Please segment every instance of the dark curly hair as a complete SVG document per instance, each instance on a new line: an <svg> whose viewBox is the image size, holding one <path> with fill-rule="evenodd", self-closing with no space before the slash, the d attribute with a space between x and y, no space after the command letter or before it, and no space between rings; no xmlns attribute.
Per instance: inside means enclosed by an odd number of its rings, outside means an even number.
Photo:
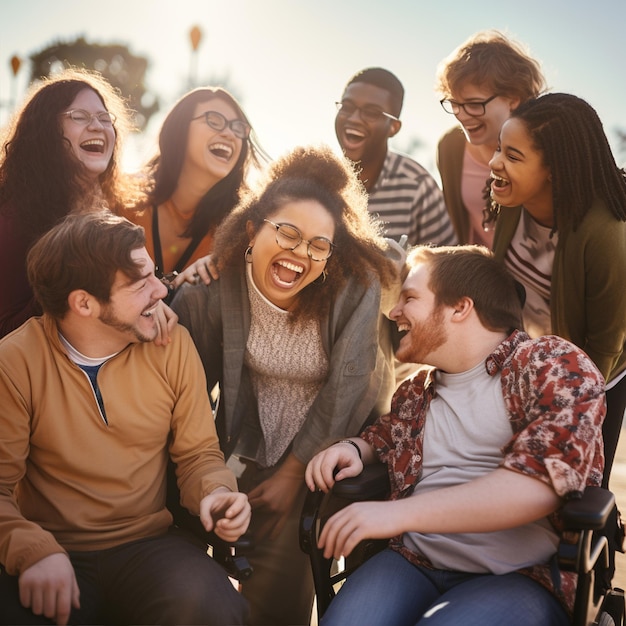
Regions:
<svg viewBox="0 0 626 626"><path fill-rule="evenodd" d="M234 108L238 118L250 124L241 107L232 95L224 88L208 86L195 89L182 96L173 107L163 122L159 136L159 154L148 163L146 175L150 185L146 201L151 205L157 206L168 200L176 189L186 155L189 127L196 107L199 103L208 102L214 99L220 99ZM200 201L186 231L182 236L191 237L197 234L203 235L216 227L222 220L238 203L241 192L245 189L246 175L251 164L260 167L261 162L268 160L253 131L247 139L242 141L242 149L237 162L230 173L211 188Z"/></svg>
<svg viewBox="0 0 626 626"><path fill-rule="evenodd" d="M326 266L328 277L323 283L315 282L308 285L300 292L297 303L292 312L292 319L319 318L327 311L328 305L351 277L364 285L369 285L374 273L384 286L390 286L397 278L395 266L386 255L387 244L382 235L382 225L368 211L366 193L351 163L347 159L337 156L328 146L317 147L298 147L272 164L259 193L249 192L238 206L221 224L215 235L214 259L219 269L244 265L244 254L250 239L247 230L247 224L254 233L263 226L264 219L272 217L284 203L302 200L315 200L324 206L332 216L335 222L334 251Z"/></svg>
<svg viewBox="0 0 626 626"><path fill-rule="evenodd" d="M535 148L541 152L544 164L550 169L552 180L552 194L554 217L554 230L561 229L576 230L591 207L595 197L601 198L616 218L621 221L626 221L626 173L617 166L601 121L595 109L582 99L574 95L562 93L551 93L529 101L521 105L511 113L511 118L519 119L527 129ZM500 206L489 200L484 223L488 224L496 220Z"/></svg>
<svg viewBox="0 0 626 626"><path fill-rule="evenodd" d="M129 111L123 98L100 74L82 69L70 68L32 86L30 93L3 133L3 149L0 155L0 212L11 217L17 228L32 242L71 211L102 205L103 198L111 211L116 212L127 203L132 203L136 197L136 185L131 178L122 175L120 162L121 154L120 146L124 137L132 128ZM68 146L63 134L59 114L68 108L80 92L87 88L95 92L102 102L105 109L115 115L115 145L108 167L99 177L100 189L95 188L84 167Z"/></svg>

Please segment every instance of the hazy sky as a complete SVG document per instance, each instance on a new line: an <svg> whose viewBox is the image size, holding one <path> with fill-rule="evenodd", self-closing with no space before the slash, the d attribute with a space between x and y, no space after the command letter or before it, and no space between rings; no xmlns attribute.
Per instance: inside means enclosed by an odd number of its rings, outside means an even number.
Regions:
<svg viewBox="0 0 626 626"><path fill-rule="evenodd" d="M598 110L613 146L617 148L616 127L626 128L626 81L624 77L626 9L625 0L537 0L488 2L477 0L113 0L0 0L0 124L7 119L11 99L21 100L26 86L28 56L59 40L69 41L81 35L94 44L121 43L150 60L147 87L158 93L163 110L129 151L129 164L149 157L163 115L187 87L192 65L189 31L194 24L204 32L195 61L198 83L228 81L228 86L236 93L266 149L273 157L297 144L325 142L337 148L333 123L335 112L334 102L340 98L345 81L355 72L369 66L383 66L397 74L406 90L402 129L392 145L403 150L417 137L423 144L414 154L433 172L436 140L455 120L441 110L433 85L437 63L474 32L495 27L526 44L542 65L552 91L566 91L585 98ZM25 61L15 81L12 77L9 61L14 53ZM626 154L619 154L620 163L626 161Z"/></svg>

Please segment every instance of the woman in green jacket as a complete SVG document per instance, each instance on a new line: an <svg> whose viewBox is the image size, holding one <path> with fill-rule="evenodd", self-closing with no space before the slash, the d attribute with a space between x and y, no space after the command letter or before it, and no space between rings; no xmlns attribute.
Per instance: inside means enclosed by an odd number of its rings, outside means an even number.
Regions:
<svg viewBox="0 0 626 626"><path fill-rule="evenodd" d="M616 164L598 115L588 103L573 95L554 92L520 105L502 127L498 147L490 163L492 177L490 219L496 221L494 252L525 287L527 294L524 316L525 329L533 336L555 334L570 340L588 353L607 380L607 415L604 427L605 439L616 443L626 404L626 243L626 174Z"/></svg>

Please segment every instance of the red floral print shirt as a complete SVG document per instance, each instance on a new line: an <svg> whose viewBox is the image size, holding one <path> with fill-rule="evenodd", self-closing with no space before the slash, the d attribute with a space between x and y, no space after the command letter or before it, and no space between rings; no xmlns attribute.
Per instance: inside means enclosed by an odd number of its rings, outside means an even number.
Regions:
<svg viewBox="0 0 626 626"><path fill-rule="evenodd" d="M557 336L545 336L533 340L523 331L515 331L484 361L488 375L500 375L503 396L513 435L502 451L501 467L531 476L552 486L556 493L564 499L574 497L588 486L600 486L604 466L602 424L606 410L603 377L587 355L571 343ZM436 394L434 368L423 368L410 379L403 382L394 395L390 412L380 418L361 435L374 449L380 461L387 464L391 483L391 500L409 496L421 477L424 427L430 402ZM546 563L519 570L548 588L571 614L573 607L577 574L570 572L562 572ZM427 559L403 546L401 536L391 540L390 546L416 565L433 567ZM549 519L558 533L562 528L557 510Z"/></svg>

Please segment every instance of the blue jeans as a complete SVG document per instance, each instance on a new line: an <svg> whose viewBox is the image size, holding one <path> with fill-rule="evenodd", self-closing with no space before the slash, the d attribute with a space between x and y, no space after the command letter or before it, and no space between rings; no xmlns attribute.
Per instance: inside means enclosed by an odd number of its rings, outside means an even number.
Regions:
<svg viewBox="0 0 626 626"><path fill-rule="evenodd" d="M361 626L365 624L369 626L413 626L417 624L421 626L500 626L504 624L508 626L567 626L570 621L564 609L550 592L526 576L515 573L503 575L469 574L416 567L397 552L387 549L373 556L350 576L330 605L321 622L321 626Z"/></svg>
<svg viewBox="0 0 626 626"><path fill-rule="evenodd" d="M183 531L172 530L165 535L143 539L105 550L70 553L80 591L80 609L72 609L69 624L212 624L217 626L247 623L248 604L232 585L223 569L206 554L206 547ZM36 616L19 602L17 577L8 575L3 571L0 575L0 624L54 624L43 616Z"/></svg>

